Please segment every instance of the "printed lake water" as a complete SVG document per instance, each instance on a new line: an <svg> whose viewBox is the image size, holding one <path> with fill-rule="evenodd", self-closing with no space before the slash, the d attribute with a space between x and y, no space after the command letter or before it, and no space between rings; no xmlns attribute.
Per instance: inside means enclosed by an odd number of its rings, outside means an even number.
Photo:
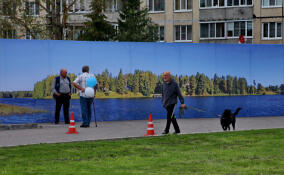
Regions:
<svg viewBox="0 0 284 175"><path fill-rule="evenodd" d="M217 117L226 109L231 109L233 112L238 106L242 108L238 116L243 117L268 116L284 116L284 95L265 95L261 96L236 96L214 97L185 97L185 104L187 105L207 112L196 111L191 108L186 109L182 118L212 118ZM111 121L134 120L146 120L151 112L153 119L166 119L166 111L161 104L161 98L140 98L138 99L96 99L95 101L96 115L97 121ZM32 114L26 115L20 115L0 116L0 123L5 124L36 123L47 123L54 122L55 100L34 99L24 98L19 99L15 98L16 99L0 98L0 103L8 104L32 108L35 109L40 109L48 111L47 113ZM70 111L74 112L76 122L81 121L81 113L79 100L71 100ZM63 121L63 113L61 110L60 120ZM177 107L175 112L178 117L179 111ZM94 120L94 116L92 114L92 120Z"/></svg>

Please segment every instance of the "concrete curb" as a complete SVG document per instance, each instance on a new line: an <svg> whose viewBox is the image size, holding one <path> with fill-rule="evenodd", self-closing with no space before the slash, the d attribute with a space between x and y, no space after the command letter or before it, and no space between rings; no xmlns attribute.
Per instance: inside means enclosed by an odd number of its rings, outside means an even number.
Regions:
<svg viewBox="0 0 284 175"><path fill-rule="evenodd" d="M29 129L42 128L42 126L40 126L37 124L12 124L8 125L0 125L0 130L14 130L25 129Z"/></svg>

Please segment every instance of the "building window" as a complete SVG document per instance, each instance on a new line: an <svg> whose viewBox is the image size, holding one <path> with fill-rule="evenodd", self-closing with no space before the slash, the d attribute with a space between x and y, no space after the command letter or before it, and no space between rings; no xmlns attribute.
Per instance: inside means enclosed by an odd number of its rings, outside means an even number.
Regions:
<svg viewBox="0 0 284 175"><path fill-rule="evenodd" d="M267 23L262 23L262 38L265 39L282 39L282 23L278 22L269 22Z"/></svg>
<svg viewBox="0 0 284 175"><path fill-rule="evenodd" d="M223 7L242 6L251 6L253 2L253 0L200 0L200 7L203 8L210 8Z"/></svg>
<svg viewBox="0 0 284 175"><path fill-rule="evenodd" d="M120 11L122 8L122 4L123 4L122 0L105 0L105 9L104 11L108 13L111 13Z"/></svg>
<svg viewBox="0 0 284 175"><path fill-rule="evenodd" d="M208 23L204 24L206 23L201 23L200 26L200 37L203 38L209 38L209 24ZM214 34L215 36L215 31Z"/></svg>
<svg viewBox="0 0 284 175"><path fill-rule="evenodd" d="M262 7L282 7L282 0L262 0Z"/></svg>
<svg viewBox="0 0 284 175"><path fill-rule="evenodd" d="M192 39L192 26L190 25L176 25L175 28L175 41L191 41Z"/></svg>
<svg viewBox="0 0 284 175"><path fill-rule="evenodd" d="M0 14L4 16L8 16L16 14L16 5L15 3L11 3L13 4L6 2L2 2L4 3L0 4Z"/></svg>
<svg viewBox="0 0 284 175"><path fill-rule="evenodd" d="M234 21L230 22L226 22L206 23L201 23L200 26L200 38L202 39L206 39L213 38L211 39L220 38L238 38L241 34L245 37L252 37L252 33L253 27L252 21Z"/></svg>
<svg viewBox="0 0 284 175"><path fill-rule="evenodd" d="M246 24L247 24L246 27L247 25L246 32L247 30L246 36L249 37L249 36L252 37L253 35L253 25L252 21L247 21Z"/></svg>
<svg viewBox="0 0 284 175"><path fill-rule="evenodd" d="M225 36L225 23L223 22L219 22L217 23L202 23L200 24L200 28L201 38L224 38Z"/></svg>
<svg viewBox="0 0 284 175"><path fill-rule="evenodd" d="M16 39L17 37L16 30L12 29L8 29L10 30L2 30L2 38L7 39Z"/></svg>
<svg viewBox="0 0 284 175"><path fill-rule="evenodd" d="M252 37L252 21L238 21L234 22L228 22L227 25L227 37L240 37L238 36L242 35L246 37Z"/></svg>
<svg viewBox="0 0 284 175"><path fill-rule="evenodd" d="M39 4L35 2L25 2L25 11L26 15L33 16L38 16L39 14Z"/></svg>
<svg viewBox="0 0 284 175"><path fill-rule="evenodd" d="M84 13L89 11L88 6L90 5L87 5L87 0L61 0L60 6L60 10L62 14L64 8L63 7L64 3L65 5L66 3L65 8L69 8L70 4L71 5L70 9L67 11L70 13Z"/></svg>
<svg viewBox="0 0 284 175"><path fill-rule="evenodd" d="M159 41L164 41L165 37L164 39L165 33L165 31L164 26L160 26L159 25L158 30Z"/></svg>
<svg viewBox="0 0 284 175"><path fill-rule="evenodd" d="M227 6L249 6L253 4L253 0L227 0Z"/></svg>
<svg viewBox="0 0 284 175"><path fill-rule="evenodd" d="M175 0L175 11L181 11L192 10L192 0Z"/></svg>
<svg viewBox="0 0 284 175"><path fill-rule="evenodd" d="M150 12L159 12L164 11L165 7L165 0L148 0L148 7Z"/></svg>
<svg viewBox="0 0 284 175"><path fill-rule="evenodd" d="M39 33L35 33L33 36L32 33L30 31L26 31L25 39L31 40L34 39L38 39L36 40L40 39L40 34Z"/></svg>
<svg viewBox="0 0 284 175"><path fill-rule="evenodd" d="M225 0L200 0L200 7L224 7L225 5Z"/></svg>
<svg viewBox="0 0 284 175"><path fill-rule="evenodd" d="M118 25L119 24L112 24L112 25L115 30L115 35L117 35L119 30Z"/></svg>
<svg viewBox="0 0 284 175"><path fill-rule="evenodd" d="M72 28L74 29L74 36L73 40L77 40L82 36L83 32L83 27L76 27Z"/></svg>

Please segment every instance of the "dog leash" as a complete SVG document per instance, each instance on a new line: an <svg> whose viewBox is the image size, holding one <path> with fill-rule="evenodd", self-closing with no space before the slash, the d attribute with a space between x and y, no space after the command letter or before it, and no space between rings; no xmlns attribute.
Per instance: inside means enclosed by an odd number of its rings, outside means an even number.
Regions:
<svg viewBox="0 0 284 175"><path fill-rule="evenodd" d="M198 111L196 112L208 113L212 114L218 117L221 117L221 115L214 113L209 112L201 109L190 106L188 107L191 108L193 110Z"/></svg>

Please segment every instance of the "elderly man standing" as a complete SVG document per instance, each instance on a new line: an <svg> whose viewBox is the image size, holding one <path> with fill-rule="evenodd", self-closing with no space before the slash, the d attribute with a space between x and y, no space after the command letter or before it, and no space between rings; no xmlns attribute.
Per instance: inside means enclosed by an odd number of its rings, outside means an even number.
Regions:
<svg viewBox="0 0 284 175"><path fill-rule="evenodd" d="M67 70L65 69L61 69L60 72L60 76L56 77L53 84L52 89L53 93L53 97L54 97L56 101L55 120L55 124L58 124L59 122L61 106L63 105L63 110L64 114L65 124L69 124L70 123L69 116L69 110L71 95L71 83L70 79L67 75Z"/></svg>
<svg viewBox="0 0 284 175"><path fill-rule="evenodd" d="M175 130L175 134L179 134L180 132L180 130L177 122L176 117L174 114L174 110L177 103L177 97L178 97L181 103L181 108L185 108L184 99L179 88L177 83L171 78L171 76L170 72L167 71L163 73L163 75L164 81L162 91L162 102L163 106L167 111L167 122L166 127L163 133L164 134L168 134L169 132L171 122L172 122Z"/></svg>

